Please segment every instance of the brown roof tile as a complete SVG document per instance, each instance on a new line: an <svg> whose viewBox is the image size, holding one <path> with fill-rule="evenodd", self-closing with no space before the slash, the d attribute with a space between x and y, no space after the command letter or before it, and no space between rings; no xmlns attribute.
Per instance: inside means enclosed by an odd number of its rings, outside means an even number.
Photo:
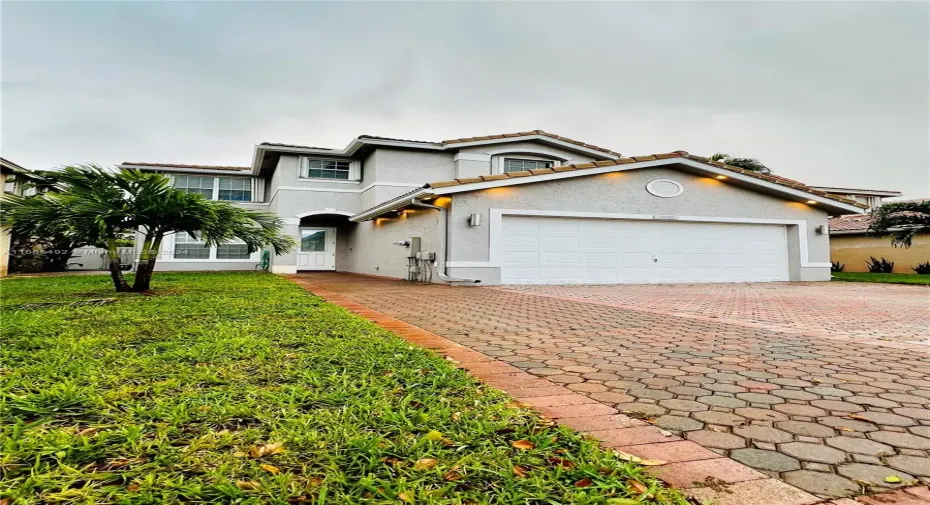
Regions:
<svg viewBox="0 0 930 505"><path fill-rule="evenodd" d="M579 141L541 130L530 131L515 133L508 133L485 136L479 136L445 140L442 142L445 144L450 144L490 140L508 138L537 135L543 136L559 140L579 146L595 150L616 156L620 156L620 154L611 150Z"/></svg>
<svg viewBox="0 0 930 505"><path fill-rule="evenodd" d="M203 165L177 164L140 162L123 162L122 165L131 166L151 167L156 168L180 168L204 170L233 171L247 171L251 169L251 167L245 166L225 166Z"/></svg>
<svg viewBox="0 0 930 505"><path fill-rule="evenodd" d="M711 161L705 157L691 155L685 151L675 151L668 153L662 153L611 160L559 166L548 169L538 169L530 171L514 172L482 177L484 181L536 176L545 174L571 171L654 160L678 158L684 158L715 166L733 172L742 174L777 184L797 189L829 199L862 208L867 208L867 205L829 193L822 191L816 190L798 181L784 177L754 172L737 167L727 165L718 161ZM430 183L425 187L439 188L465 184L469 184L472 179L459 179L459 180ZM462 142L473 140L473 139L457 139Z"/></svg>
<svg viewBox="0 0 930 505"><path fill-rule="evenodd" d="M867 231L873 219L872 215L849 215L845 216L834 217L829 219L829 231Z"/></svg>

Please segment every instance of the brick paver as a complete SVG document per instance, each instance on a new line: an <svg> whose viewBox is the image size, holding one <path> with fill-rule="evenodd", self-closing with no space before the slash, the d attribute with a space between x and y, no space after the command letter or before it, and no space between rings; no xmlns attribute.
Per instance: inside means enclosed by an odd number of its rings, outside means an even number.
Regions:
<svg viewBox="0 0 930 505"><path fill-rule="evenodd" d="M408 322L405 338L451 355L478 376L572 428L587 431L610 447L646 447L671 443L703 446L716 459L678 459L675 464L696 472L713 460L747 469L732 475L757 475L761 478L723 483L744 491L747 501L739 502L712 486L696 486L693 494L726 503L782 503L763 500L766 495L787 503L812 503L813 495L825 499L907 488L909 500L930 482L925 463L930 456L930 346L920 344L928 313L925 293L908 286L875 286L864 315L845 309L834 315L823 311L863 296L871 286L848 283L687 286L602 286L474 288L416 284L344 274L306 274L298 277L340 299L341 304L393 330ZM598 295L640 290L645 301L604 301ZM891 474L904 480L901 484L884 482ZM877 314L894 306L894 318ZM718 467L710 466L704 477L713 477ZM852 330L851 319L863 325ZM679 288L677 296L663 290Z"/></svg>

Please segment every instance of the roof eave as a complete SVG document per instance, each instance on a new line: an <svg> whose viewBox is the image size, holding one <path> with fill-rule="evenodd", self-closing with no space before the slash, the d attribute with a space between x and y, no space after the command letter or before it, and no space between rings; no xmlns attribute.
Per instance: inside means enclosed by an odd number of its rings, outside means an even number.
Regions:
<svg viewBox="0 0 930 505"><path fill-rule="evenodd" d="M212 174L213 175L222 174L229 175L248 176L252 175L250 170L215 170L159 166L124 164L117 165L118 168L125 168L143 171L179 173Z"/></svg>
<svg viewBox="0 0 930 505"><path fill-rule="evenodd" d="M370 220L378 217L386 213L398 210L410 204L411 200L435 194L430 188L421 188L412 192L394 198L350 217L348 221L355 222L360 222Z"/></svg>
<svg viewBox="0 0 930 505"><path fill-rule="evenodd" d="M586 147L545 135L536 134L529 135L462 142L454 142L442 144L448 149L459 149L465 147L469 147L492 144L509 143L521 141L534 140L546 143L553 144L568 150L585 153L597 158L616 160L620 158L620 155Z"/></svg>
<svg viewBox="0 0 930 505"><path fill-rule="evenodd" d="M433 189L434 194L441 195L473 191L497 187L524 184L607 173L674 164L681 164L701 172L713 175L721 175L730 180L753 186L764 188L771 192L793 197L792 199L817 202L818 208L835 211L839 214L865 214L866 209L834 200L812 193L788 187L683 157L671 157L662 159L642 161L544 174L532 176L445 186Z"/></svg>

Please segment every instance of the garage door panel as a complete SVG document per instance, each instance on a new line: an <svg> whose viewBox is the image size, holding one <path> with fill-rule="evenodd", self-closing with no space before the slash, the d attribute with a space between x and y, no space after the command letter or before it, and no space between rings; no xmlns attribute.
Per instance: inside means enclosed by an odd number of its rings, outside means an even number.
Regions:
<svg viewBox="0 0 930 505"><path fill-rule="evenodd" d="M536 284L581 283L658 283L780 281L788 280L786 231L784 226L717 223L648 221L522 216L505 216L503 220L503 247L502 282L507 283Z"/></svg>

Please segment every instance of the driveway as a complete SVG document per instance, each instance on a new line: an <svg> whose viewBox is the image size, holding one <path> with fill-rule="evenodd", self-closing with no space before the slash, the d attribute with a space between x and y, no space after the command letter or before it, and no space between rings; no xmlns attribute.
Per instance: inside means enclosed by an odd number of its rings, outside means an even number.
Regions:
<svg viewBox="0 0 930 505"><path fill-rule="evenodd" d="M923 287L849 283L800 283L652 286L556 286L446 287L331 273L302 275L312 282L356 302L442 336L613 407L633 417L647 419L709 449L821 497L848 496L897 486L884 481L890 476L930 483L930 343L926 342L930 321L930 291Z"/></svg>

